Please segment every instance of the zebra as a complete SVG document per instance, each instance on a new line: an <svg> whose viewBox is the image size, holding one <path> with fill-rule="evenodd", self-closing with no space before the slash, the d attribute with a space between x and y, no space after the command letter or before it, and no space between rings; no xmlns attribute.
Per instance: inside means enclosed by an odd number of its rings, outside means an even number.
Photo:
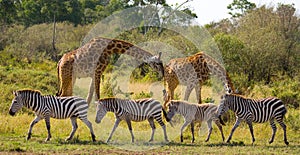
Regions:
<svg viewBox="0 0 300 155"><path fill-rule="evenodd" d="M164 138L167 143L168 139L166 131L166 127L162 119L161 113L163 110L163 113L166 119L166 114L165 110L162 109L162 106L160 102L150 98L148 99L131 100L131 99L109 98L105 98L103 99L99 99L96 103L97 106L96 111L96 117L95 122L99 124L108 111L110 112L114 112L116 119L114 126L106 142L108 143L112 137L113 134L115 130L118 126L120 122L120 121L125 120L128 126L131 136L131 140L133 144L134 140L134 136L132 130L131 121L139 122L147 119L152 129L152 133L149 142L153 142L154 133L156 128L154 123L154 119L159 123L163 130L164 134Z"/></svg>
<svg viewBox="0 0 300 155"><path fill-rule="evenodd" d="M88 120L87 116L88 106L87 102L83 99L78 97L59 97L48 95L43 96L40 91L27 89L28 90L19 90L13 92L14 98L10 107L9 112L10 115L14 116L16 112L18 112L23 106L34 111L36 115L34 120L31 122L30 127L28 131L27 140L31 139L32 130L33 126L41 120L45 118L46 128L47 126L48 135L45 141L49 141L51 139L50 126L50 117L58 119L63 119L70 118L72 125L72 130L69 136L66 140L67 142L73 138L74 134L78 127L77 122L77 117L86 124L90 131L91 135L93 141L96 141L91 122Z"/></svg>
<svg viewBox="0 0 300 155"><path fill-rule="evenodd" d="M284 141L287 146L289 143L287 139L286 132L286 126L283 120L284 115L287 113L287 109L281 100L277 98L266 98L258 100L246 98L242 96L234 94L226 94L221 97L221 101L218 110L218 117L221 117L224 113L230 109L235 113L236 117L236 121L226 142L230 142L234 131L239 125L242 120L245 120L249 127L252 138L252 145L255 141L253 130L252 122L259 123L263 123L269 120L272 130L272 136L269 141L270 145L274 140L275 135L277 129L274 120L276 120L281 126L284 132Z"/></svg>
<svg viewBox="0 0 300 155"><path fill-rule="evenodd" d="M168 103L168 107L169 111L168 110L167 117L170 122L172 118L176 113L178 113L184 117L184 124L182 125L180 134L181 142L183 142L183 133L182 135L184 128L190 124L191 124L192 139L192 143L194 143L195 138L194 137L194 125L197 121L198 122L206 121L209 130L207 138L204 142L208 142L212 131L212 121L214 121L221 133L223 141L224 141L224 136L222 128L222 125L226 125L225 124L221 118L220 120L217 116L217 109L218 109L217 105L211 103L205 104L195 104L189 103L185 101L172 100Z"/></svg>

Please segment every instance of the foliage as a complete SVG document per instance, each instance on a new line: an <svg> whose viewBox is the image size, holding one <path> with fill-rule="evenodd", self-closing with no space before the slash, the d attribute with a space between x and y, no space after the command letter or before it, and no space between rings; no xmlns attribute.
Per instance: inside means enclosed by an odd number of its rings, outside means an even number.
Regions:
<svg viewBox="0 0 300 155"><path fill-rule="evenodd" d="M235 17L239 17L243 15L247 12L255 8L256 8L256 4L248 1L249 0L233 0L233 2L227 6L227 9L231 10L231 12L229 12L230 15L235 18Z"/></svg>
<svg viewBox="0 0 300 155"><path fill-rule="evenodd" d="M0 113L7 113L12 100L13 96L12 92L16 90L28 88L29 89L40 90L44 94L55 95L58 87L57 82L57 76L55 70L55 65L53 62L45 61L42 63L32 63L28 65L22 64L21 63L17 65L8 63L8 64L4 66L0 65L0 85L2 89L0 90L1 94L2 94L0 98L3 104L0 105L1 109Z"/></svg>
<svg viewBox="0 0 300 155"><path fill-rule="evenodd" d="M139 93L134 95L133 98L133 99L137 99L150 98L153 96L153 92L150 91L149 93L143 91Z"/></svg>

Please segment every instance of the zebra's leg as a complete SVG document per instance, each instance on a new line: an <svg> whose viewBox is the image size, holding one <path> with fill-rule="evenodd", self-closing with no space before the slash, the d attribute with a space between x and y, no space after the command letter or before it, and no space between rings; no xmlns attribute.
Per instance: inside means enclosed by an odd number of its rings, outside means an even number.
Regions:
<svg viewBox="0 0 300 155"><path fill-rule="evenodd" d="M31 138L32 130L33 126L41 120L41 117L36 116L34 120L31 122L30 127L28 131L27 141L28 140Z"/></svg>
<svg viewBox="0 0 300 155"><path fill-rule="evenodd" d="M253 129L252 121L252 117L251 119L249 119L246 121L249 127L252 138L252 144L254 144L255 140Z"/></svg>
<svg viewBox="0 0 300 155"><path fill-rule="evenodd" d="M92 140L93 141L95 142L96 141L96 137L93 130L92 123L86 118L80 118L82 122L84 122L89 129L91 134Z"/></svg>
<svg viewBox="0 0 300 155"><path fill-rule="evenodd" d="M195 140L194 133L194 122L191 122L191 126L192 138L192 142L193 144Z"/></svg>
<svg viewBox="0 0 300 155"><path fill-rule="evenodd" d="M72 130L68 138L65 139L65 141L68 141L72 139L74 135L74 134L76 131L78 127L77 122L77 118L76 117L72 117L70 118L72 126Z"/></svg>
<svg viewBox="0 0 300 155"><path fill-rule="evenodd" d="M128 118L126 120L130 134L131 134L132 140L131 140L133 144L134 142L134 136L132 130L131 120Z"/></svg>
<svg viewBox="0 0 300 155"><path fill-rule="evenodd" d="M209 129L207 139L206 138L205 142L208 142L210 138L210 136L212 132L212 120L210 119L207 121L208 131Z"/></svg>
<svg viewBox="0 0 300 155"><path fill-rule="evenodd" d="M277 121L281 126L283 130L284 134L284 141L286 145L289 145L289 143L287 139L286 130L286 126L284 122L283 121L283 116L279 117L281 118L276 118Z"/></svg>
<svg viewBox="0 0 300 155"><path fill-rule="evenodd" d="M115 122L114 126L106 142L108 143L110 140L115 130L118 126L121 120L122 119L117 118Z"/></svg>
<svg viewBox="0 0 300 155"><path fill-rule="evenodd" d="M150 142L152 142L154 137L155 129L156 129L153 118L152 117L148 119L148 121L152 129L152 132L151 137L149 141Z"/></svg>
<svg viewBox="0 0 300 155"><path fill-rule="evenodd" d="M169 141L167 136L166 127L163 121L162 122L162 118L160 114L158 117L155 117L156 121L159 123L163 130L164 134L164 138L166 142L170 142Z"/></svg>
<svg viewBox="0 0 300 155"><path fill-rule="evenodd" d="M228 138L226 142L229 143L235 130L239 125L242 119L241 119L237 117L236 116L236 121L234 125Z"/></svg>
<svg viewBox="0 0 300 155"><path fill-rule="evenodd" d="M188 101L190 95L192 90L194 89L194 86L192 85L188 85L186 89L185 94L184 100L187 101Z"/></svg>
<svg viewBox="0 0 300 155"><path fill-rule="evenodd" d="M222 126L222 125L219 120L220 119L216 117L214 121L221 133L222 139L223 143L225 138L224 137Z"/></svg>
<svg viewBox="0 0 300 155"><path fill-rule="evenodd" d="M52 136L51 137L50 126L50 116L46 116L45 118L46 128L47 126L48 135L45 141L49 141L50 140Z"/></svg>
<svg viewBox="0 0 300 155"><path fill-rule="evenodd" d="M181 128L180 139L181 137L181 142L183 142L183 131L185 128L185 127L189 125L192 121L189 121L185 120L185 121Z"/></svg>
<svg viewBox="0 0 300 155"><path fill-rule="evenodd" d="M269 139L269 144L271 144L274 140L275 135L277 130L276 123L275 125L274 119L271 119L270 121L270 125L272 129L272 136L270 140Z"/></svg>

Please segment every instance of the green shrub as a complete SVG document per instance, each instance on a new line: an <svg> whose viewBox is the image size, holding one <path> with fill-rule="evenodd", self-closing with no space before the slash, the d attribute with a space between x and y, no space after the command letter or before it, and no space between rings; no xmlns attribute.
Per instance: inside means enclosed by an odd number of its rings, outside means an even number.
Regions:
<svg viewBox="0 0 300 155"><path fill-rule="evenodd" d="M134 95L133 98L134 99L150 98L153 96L153 92L150 91L149 93L143 91L139 93Z"/></svg>

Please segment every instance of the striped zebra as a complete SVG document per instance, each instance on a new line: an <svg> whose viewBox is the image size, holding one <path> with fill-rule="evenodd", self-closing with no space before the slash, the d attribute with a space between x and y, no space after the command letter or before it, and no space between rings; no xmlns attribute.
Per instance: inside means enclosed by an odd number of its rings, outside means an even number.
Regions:
<svg viewBox="0 0 300 155"><path fill-rule="evenodd" d="M208 142L212 131L212 122L213 120L218 127L221 133L223 141L224 141L224 137L222 127L222 125L225 125L223 121L217 117L217 111L218 107L216 105L209 103L211 104L193 104L183 101L171 100L168 104L168 108L169 110L167 114L167 117L169 121L171 120L173 116L177 113L183 116L184 118L184 123L181 128L180 139L181 137L181 142L183 142L183 133L182 135L184 128L190 124L191 124L192 139L192 143L194 143L195 138L194 137L194 125L197 121L198 122L206 121L209 130L207 138L205 141Z"/></svg>
<svg viewBox="0 0 300 155"><path fill-rule="evenodd" d="M234 131L239 125L242 120L245 120L249 127L252 138L252 145L255 141L255 138L254 138L252 122L259 123L263 123L269 121L272 128L272 136L268 143L273 143L275 135L277 129L274 120L276 120L281 126L284 132L284 141L287 146L289 143L287 139L286 132L286 126L283 121L283 118L287 111L284 104L280 99L276 98L267 98L258 100L246 98L239 95L231 94L227 94L222 97L221 102L219 106L218 113L218 118L230 109L236 114L236 121L226 142L230 142Z"/></svg>
<svg viewBox="0 0 300 155"><path fill-rule="evenodd" d="M83 99L78 97L57 97L49 95L43 96L39 91L33 90L21 90L15 91L13 93L15 97L12 101L12 104L9 110L9 114L13 116L17 112L24 106L29 109L33 110L36 115L35 119L31 123L28 132L27 140L31 139L32 130L33 126L41 120L45 118L45 121L48 133L48 136L45 141L49 141L51 137L50 128L50 117L58 119L63 119L70 118L72 125L72 131L69 136L66 140L70 140L73 138L74 134L78 127L77 122L77 117L86 124L90 131L93 141L95 141L95 136L93 131L91 122L88 120L87 116L88 106L87 102Z"/></svg>
<svg viewBox="0 0 300 155"><path fill-rule="evenodd" d="M164 116L166 116L166 112L162 109L162 105L157 101L153 99L146 99L132 100L128 99L110 98L104 98L96 102L97 106L96 113L96 118L95 122L99 124L108 111L111 112L115 113L116 119L114 126L107 140L107 144L109 142L115 130L118 126L120 122L120 121L125 120L127 124L132 138L132 142L134 142L134 136L132 130L131 121L139 122L141 121L148 120L149 123L152 129L152 133L149 142L153 141L154 133L156 128L154 123L154 119L159 123L163 130L164 134L164 139L168 142L167 134L166 131L166 127L162 119L161 113L163 110Z"/></svg>

